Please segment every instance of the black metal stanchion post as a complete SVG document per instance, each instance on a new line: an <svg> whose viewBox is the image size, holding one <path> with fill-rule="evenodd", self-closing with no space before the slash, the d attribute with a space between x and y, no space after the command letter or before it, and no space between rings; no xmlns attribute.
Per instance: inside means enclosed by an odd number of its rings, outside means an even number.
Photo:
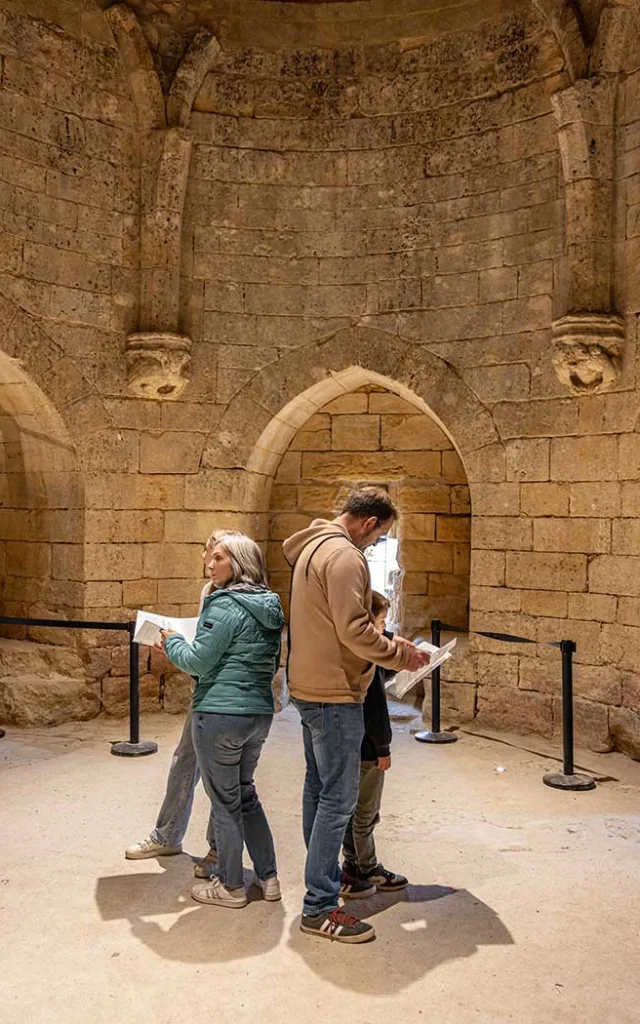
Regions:
<svg viewBox="0 0 640 1024"><path fill-rule="evenodd" d="M6 734L4 729L0 728L0 738L3 738Z"/></svg>
<svg viewBox="0 0 640 1024"><path fill-rule="evenodd" d="M436 667L431 674L431 730L415 733L415 739L423 743L443 744L456 742L458 738L454 733L441 731L440 712L440 667ZM441 646L441 621L436 619L431 622L431 643L437 647Z"/></svg>
<svg viewBox="0 0 640 1024"><path fill-rule="evenodd" d="M123 741L111 744L111 753L118 756L134 757L147 755L157 752L159 746L153 741L140 741L139 732L140 705L139 694L139 645L133 639L135 625L132 621L129 625L129 659L130 681L130 736L129 741Z"/></svg>
<svg viewBox="0 0 640 1024"><path fill-rule="evenodd" d="M562 657L562 704L563 726L563 773L548 773L543 776L543 782L553 788L579 791L595 789L596 785L595 780L589 776L575 773L574 767L573 704L573 655L576 650L576 642L569 640L562 640L560 646Z"/></svg>

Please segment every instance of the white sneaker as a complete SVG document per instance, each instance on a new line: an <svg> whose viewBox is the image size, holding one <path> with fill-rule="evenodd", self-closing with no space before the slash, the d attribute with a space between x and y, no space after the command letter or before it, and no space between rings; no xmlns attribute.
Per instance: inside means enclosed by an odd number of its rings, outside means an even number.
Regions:
<svg viewBox="0 0 640 1024"><path fill-rule="evenodd" d="M194 900L201 903L237 908L245 907L248 902L245 888L231 890L226 888L216 875L205 882L194 883L191 889L191 895Z"/></svg>
<svg viewBox="0 0 640 1024"><path fill-rule="evenodd" d="M182 853L182 844L172 846L156 842L149 836L140 842L129 847L125 851L125 858L134 860L151 858L155 857L176 855Z"/></svg>
<svg viewBox="0 0 640 1024"><path fill-rule="evenodd" d="M194 876L198 878L210 878L215 866L218 862L218 854L216 849L211 846L205 857L200 860L194 867Z"/></svg>
<svg viewBox="0 0 640 1024"><path fill-rule="evenodd" d="M253 884L261 888L263 892L266 901L277 901L281 900L281 889L279 880L277 876L275 876L265 880L261 879L257 876L254 875Z"/></svg>

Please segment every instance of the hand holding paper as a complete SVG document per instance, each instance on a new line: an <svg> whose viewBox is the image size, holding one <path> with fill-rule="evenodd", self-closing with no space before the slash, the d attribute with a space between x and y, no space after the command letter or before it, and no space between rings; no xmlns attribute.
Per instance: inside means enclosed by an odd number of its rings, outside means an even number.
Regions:
<svg viewBox="0 0 640 1024"><path fill-rule="evenodd" d="M164 638L161 631L169 632L176 632L183 636L188 643L192 643L195 636L198 621L197 617L191 618L174 618L158 615L148 612L138 611L136 617L136 624L133 638L135 642L149 646L161 645Z"/></svg>
<svg viewBox="0 0 640 1024"><path fill-rule="evenodd" d="M425 641L418 644L416 648L430 654L430 661L413 671L406 669L400 672L386 684L386 688L394 695L400 698L416 685L420 680L428 675L452 656L452 652L456 645L457 641L455 638L439 648Z"/></svg>

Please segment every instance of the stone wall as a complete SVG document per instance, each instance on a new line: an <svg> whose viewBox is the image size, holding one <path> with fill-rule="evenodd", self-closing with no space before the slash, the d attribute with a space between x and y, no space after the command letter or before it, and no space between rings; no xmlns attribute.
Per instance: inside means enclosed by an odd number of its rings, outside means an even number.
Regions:
<svg viewBox="0 0 640 1024"><path fill-rule="evenodd" d="M274 514L298 514L298 488L318 486L316 477L286 481L301 431L327 447L306 452L308 466L334 466L335 422L343 415L364 438L378 412L326 413L327 403L368 403L385 392L441 428L450 448L403 449L403 424L393 428L394 448L357 449L380 459L403 507L402 482L383 457L413 461L411 491L404 494L404 531L435 529L435 539L400 537L422 566L407 570L404 611L421 624L443 596L462 622L464 595L435 594L434 587L463 586L464 544L466 507L432 508L444 474L450 499L469 483L471 507L470 613L472 626L544 640L575 638L578 741L640 752L637 654L640 650L638 535L637 335L640 84L637 4L566 6L560 18L552 0L470 3L369 0L365 3L284 4L242 0L112 3L0 0L0 350L0 402L5 461L0 537L7 562L5 608L124 620L139 606L189 614L196 608L202 542L215 526L237 525L273 546ZM559 673L556 649L539 645L506 648L483 640L449 665L445 698L451 715L484 725L559 734ZM71 639L93 688L82 707L124 710L127 666L121 635L105 632ZM157 656L144 654L144 706L180 707L187 685ZM441 543L454 545L440 572L423 562Z"/></svg>

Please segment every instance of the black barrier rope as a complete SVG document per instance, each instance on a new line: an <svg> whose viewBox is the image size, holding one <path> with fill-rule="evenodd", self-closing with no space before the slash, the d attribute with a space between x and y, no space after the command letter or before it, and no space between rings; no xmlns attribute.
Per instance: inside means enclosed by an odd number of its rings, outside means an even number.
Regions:
<svg viewBox="0 0 640 1024"><path fill-rule="evenodd" d="M444 632L454 632L471 635L477 635L504 642L535 644L539 644L554 647L561 650L562 641L540 641L508 634L483 631L476 631L444 623L440 623L440 630Z"/></svg>
<svg viewBox="0 0 640 1024"><path fill-rule="evenodd" d="M543 782L550 787L575 791L592 790L596 785L595 780L590 776L575 773L574 760L573 699L573 656L576 651L576 644L573 640L551 641L537 641L512 635L485 631L473 631L443 623L436 619L431 622L432 645L441 647L441 635L443 631L477 635L508 643L538 643L560 649L562 657L563 772L559 773L550 772L543 776ZM431 672L431 730L415 733L415 739L421 742L435 744L454 742L458 737L451 733L441 731L440 714L440 665Z"/></svg>
<svg viewBox="0 0 640 1024"><path fill-rule="evenodd" d="M59 628L113 630L127 631L129 640L129 740L111 743L111 753L118 756L138 757L158 752L158 745L152 741L140 741L139 655L139 645L134 640L135 623L131 621L127 622L103 622L0 616L0 624L50 627ZM5 735L4 730L0 729L0 738Z"/></svg>

